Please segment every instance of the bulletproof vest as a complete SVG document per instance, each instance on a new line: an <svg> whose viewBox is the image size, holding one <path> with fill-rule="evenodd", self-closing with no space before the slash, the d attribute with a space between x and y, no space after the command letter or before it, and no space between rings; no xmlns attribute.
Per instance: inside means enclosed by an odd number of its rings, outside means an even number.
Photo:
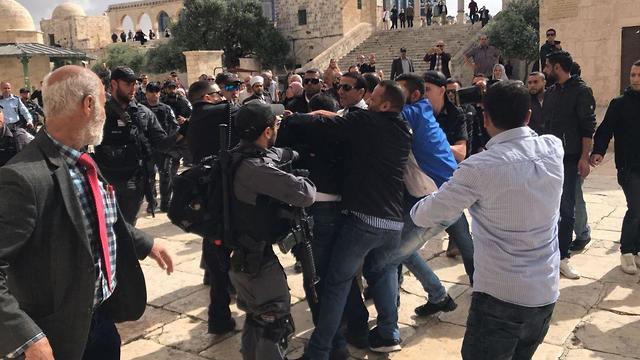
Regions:
<svg viewBox="0 0 640 360"><path fill-rule="evenodd" d="M161 103L156 106L146 105L156 116L161 126L169 136L174 134L177 130L178 126L175 122L171 120L169 112L172 109L167 105Z"/></svg>
<svg viewBox="0 0 640 360"><path fill-rule="evenodd" d="M110 100L107 104L107 119L104 126L103 140L101 144L95 148L95 159L98 164L107 177L109 181L130 179L140 170L142 159L143 145L140 140L140 121L138 108L128 107L126 111L119 113L112 106L120 106L116 104L108 104L115 100Z"/></svg>
<svg viewBox="0 0 640 360"><path fill-rule="evenodd" d="M258 242L263 241L267 244L270 245L275 243L287 235L291 229L291 220L281 218L281 209L286 205L279 201L264 195L258 195L256 201L256 205L245 203L233 197L231 203L231 207L233 223L233 227L235 231L234 237L244 235L248 236ZM251 250L259 250L257 249L248 249Z"/></svg>
<svg viewBox="0 0 640 360"><path fill-rule="evenodd" d="M4 165L14 156L18 153L15 138L11 136L2 136L0 139L0 166Z"/></svg>

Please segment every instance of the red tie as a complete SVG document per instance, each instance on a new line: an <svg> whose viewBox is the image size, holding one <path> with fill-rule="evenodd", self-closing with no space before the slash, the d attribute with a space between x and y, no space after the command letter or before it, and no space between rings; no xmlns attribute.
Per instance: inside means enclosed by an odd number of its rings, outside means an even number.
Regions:
<svg viewBox="0 0 640 360"><path fill-rule="evenodd" d="M95 164L90 155L86 153L83 153L77 162L85 168L95 205L98 222L99 236L101 244L102 252L108 287L110 291L112 291L111 270L107 231L106 226L105 210L99 183Z"/></svg>

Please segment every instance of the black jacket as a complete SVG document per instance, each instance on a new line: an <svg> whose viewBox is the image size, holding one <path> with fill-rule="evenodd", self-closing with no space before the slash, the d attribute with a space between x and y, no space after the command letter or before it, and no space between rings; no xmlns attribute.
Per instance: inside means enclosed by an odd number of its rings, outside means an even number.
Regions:
<svg viewBox="0 0 640 360"><path fill-rule="evenodd" d="M345 209L381 218L399 221L403 219L402 203L404 188L403 173L411 146L411 135L409 126L400 113L389 112L383 113L367 111L355 111L349 113L344 117L327 118L319 116L305 115L297 115L285 120L294 130L302 142L319 142L333 139L344 143L344 176L342 182L342 205Z"/></svg>
<svg viewBox="0 0 640 360"><path fill-rule="evenodd" d="M96 278L95 266L79 200L72 183L68 168L59 151L42 130L29 145L0 170L0 273L0 357L15 350L41 331L47 336L56 359L81 360L91 324ZM117 245L117 285L113 294L101 307L117 322L137 320L143 314L146 304L146 287L139 260L149 255L154 239L125 222L119 210L115 229ZM100 180L107 185L105 178Z"/></svg>
<svg viewBox="0 0 640 360"><path fill-rule="evenodd" d="M249 97L245 99L242 103L243 105L249 102L250 101L258 99L259 100L264 100L264 102L268 104L272 104L274 102L273 101L269 92L268 91L264 91L266 92L263 92L263 98L260 97L256 94L255 93Z"/></svg>
<svg viewBox="0 0 640 360"><path fill-rule="evenodd" d="M582 151L582 138L592 138L595 131L596 122L595 111L595 101L592 91L580 77L573 76L562 85L556 83L546 91L544 104L542 109L543 119L545 126L545 133L554 135L562 140L565 152L565 156L570 155L580 155Z"/></svg>
<svg viewBox="0 0 640 360"><path fill-rule="evenodd" d="M395 80L396 77L404 73L402 65L402 59L400 58L395 58L392 63L391 70L390 79ZM411 59L407 58L409 62L409 72L413 72L415 71L413 63Z"/></svg>
<svg viewBox="0 0 640 360"><path fill-rule="evenodd" d="M621 170L629 168L640 169L640 141L637 139L640 134L640 92L628 88L622 96L614 98L610 103L603 121L598 128L594 137L594 145L593 154L605 155L612 136L615 137L615 157L616 167Z"/></svg>
<svg viewBox="0 0 640 360"><path fill-rule="evenodd" d="M531 95L531 110L532 112L529 124L528 126L538 134L544 134L545 130L542 113L542 105L541 105L537 95Z"/></svg>
<svg viewBox="0 0 640 360"><path fill-rule="evenodd" d="M218 154L220 145L219 132L219 124L227 124L231 132L231 138L229 142L230 147L235 146L239 140L233 125L233 119L238 109L237 105L226 102L215 104L204 102L198 102L193 105L193 110L187 134L188 147L193 157L193 161L196 165L204 158L211 155Z"/></svg>
<svg viewBox="0 0 640 360"><path fill-rule="evenodd" d="M305 94L304 92L299 96L294 97L286 106L286 109L294 113L306 113L310 112L310 110L307 99Z"/></svg>
<svg viewBox="0 0 640 360"><path fill-rule="evenodd" d="M448 53L442 53L441 59L442 67L442 73L447 77L445 78L450 78L451 76L449 65L452 56ZM433 54L426 54L423 60L429 64L429 70L435 70L435 68L437 57L435 53Z"/></svg>

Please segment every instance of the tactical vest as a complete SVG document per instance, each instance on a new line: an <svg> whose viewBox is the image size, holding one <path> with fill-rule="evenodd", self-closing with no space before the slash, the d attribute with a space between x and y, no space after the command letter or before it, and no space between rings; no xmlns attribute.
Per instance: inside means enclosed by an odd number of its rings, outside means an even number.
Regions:
<svg viewBox="0 0 640 360"><path fill-rule="evenodd" d="M18 153L17 148L16 141L15 137L11 136L2 136L0 139L0 166L4 165L14 156Z"/></svg>

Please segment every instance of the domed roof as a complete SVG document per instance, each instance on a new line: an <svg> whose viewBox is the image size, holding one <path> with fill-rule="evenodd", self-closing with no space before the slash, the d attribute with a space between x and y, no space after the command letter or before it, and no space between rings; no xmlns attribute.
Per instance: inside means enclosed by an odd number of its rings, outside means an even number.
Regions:
<svg viewBox="0 0 640 360"><path fill-rule="evenodd" d="M36 31L35 26L31 15L28 10L15 0L2 0L0 3L0 31L13 30L19 30Z"/></svg>
<svg viewBox="0 0 640 360"><path fill-rule="evenodd" d="M76 4L69 2L65 2L55 8L52 14L52 19L65 19L69 17L82 16L86 16L86 15L82 7Z"/></svg>

